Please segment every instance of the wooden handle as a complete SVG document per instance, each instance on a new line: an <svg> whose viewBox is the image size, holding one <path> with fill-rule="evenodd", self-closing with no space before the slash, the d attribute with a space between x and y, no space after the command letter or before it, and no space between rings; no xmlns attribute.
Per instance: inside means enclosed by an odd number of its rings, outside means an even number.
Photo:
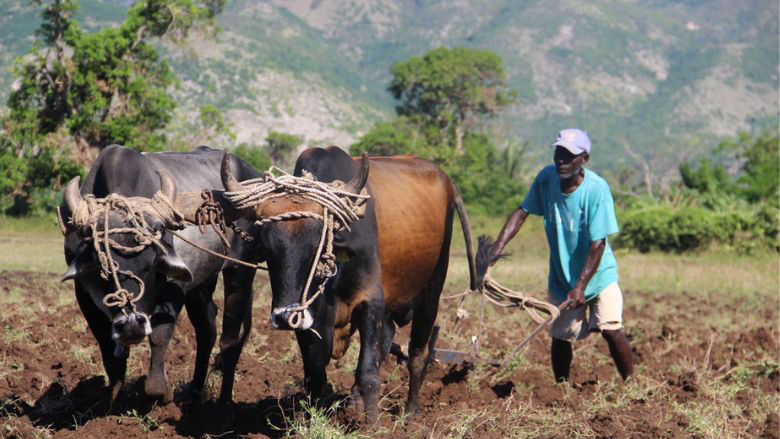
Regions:
<svg viewBox="0 0 780 439"><path fill-rule="evenodd" d="M506 364L510 361L538 334L544 328L553 321L553 317L551 314L545 321L541 323L522 341L504 361L502 364L502 367L507 365ZM563 310L567 308L571 303L571 299L567 299L558 306L558 310Z"/></svg>

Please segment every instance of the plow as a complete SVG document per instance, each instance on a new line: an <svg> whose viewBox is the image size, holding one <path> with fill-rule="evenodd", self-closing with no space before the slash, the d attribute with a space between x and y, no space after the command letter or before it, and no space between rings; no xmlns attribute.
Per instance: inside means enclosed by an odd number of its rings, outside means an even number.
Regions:
<svg viewBox="0 0 780 439"><path fill-rule="evenodd" d="M484 364L495 367L504 367L520 354L528 344L555 320L570 304L572 300L568 299L557 306L531 297L503 286L490 276L490 265L504 256L500 255L492 258L488 255L492 239L482 235L479 240L477 255L478 289L472 290L468 289L462 293L443 298L448 299L462 298L455 321L456 326L461 317L461 312L464 300L469 294L477 293L482 296L482 307L486 301L503 308L520 308L528 312L531 317L537 322L537 326L501 361L495 359L483 358L480 354L480 339L482 332L482 318L480 318L480 335L472 337L472 345L470 351L437 348L436 344L440 330L440 326L434 326L428 345L429 356L428 361L435 361L450 365L467 365ZM407 356L400 344L392 343L390 351L400 362L407 361ZM548 317L543 317L540 313L546 313Z"/></svg>

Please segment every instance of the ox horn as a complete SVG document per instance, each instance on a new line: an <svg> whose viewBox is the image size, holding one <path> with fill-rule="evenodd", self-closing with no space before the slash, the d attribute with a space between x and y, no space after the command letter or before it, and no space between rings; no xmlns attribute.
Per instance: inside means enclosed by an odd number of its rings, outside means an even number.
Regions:
<svg viewBox="0 0 780 439"><path fill-rule="evenodd" d="M234 192L243 191L244 187L234 178L231 165L231 154L227 151L224 152L221 168L221 178L224 186L226 190L230 192Z"/></svg>
<svg viewBox="0 0 780 439"><path fill-rule="evenodd" d="M357 174L346 184L345 189L350 192L357 194L361 192L366 183L368 177L369 171L369 159L367 153L363 153L360 168Z"/></svg>
<svg viewBox="0 0 780 439"><path fill-rule="evenodd" d="M164 170L158 170L156 171L160 178L161 188L161 193L173 202L176 200L176 194L177 190L175 181L173 180L168 172Z"/></svg>
<svg viewBox="0 0 780 439"><path fill-rule="evenodd" d="M82 199L80 192L80 176L75 176L69 181L65 187L63 197L66 205L72 215L78 207Z"/></svg>

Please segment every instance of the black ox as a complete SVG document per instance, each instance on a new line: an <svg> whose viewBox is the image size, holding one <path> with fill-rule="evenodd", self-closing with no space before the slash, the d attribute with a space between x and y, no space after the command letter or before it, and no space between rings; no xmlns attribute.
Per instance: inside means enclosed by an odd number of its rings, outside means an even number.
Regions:
<svg viewBox="0 0 780 439"><path fill-rule="evenodd" d="M347 182L343 190L358 194L364 187L371 196L360 219L351 224L351 232L343 229L335 234L336 275L328 279L323 295L318 296L301 314L302 295L321 239L322 221L309 217L299 218L283 216L290 212L323 213L322 205L287 192L238 213L251 221L279 218L258 226L253 236L263 242L262 257L267 261L273 297L271 323L275 329L294 329L303 359L306 391L314 397L324 396L328 390L326 367L331 358L339 358L345 353L351 336L358 329L360 333L360 349L352 400L362 397L368 421L377 421L380 380L379 366L389 350L397 327L412 323L408 365L410 381L406 412L412 414L418 410L417 397L430 356L428 343L437 314L439 299L447 272L454 210L458 211L466 240L472 290L476 284L470 232L462 201L450 179L433 164L410 156L364 158L359 163L337 147L308 149L301 154L295 166L294 176L310 173L319 182ZM234 193L246 191L247 187L238 182L242 178L227 159L223 164L223 182L226 189ZM310 298L319 285L316 280L305 296Z"/></svg>
<svg viewBox="0 0 780 439"><path fill-rule="evenodd" d="M78 304L99 346L110 387L112 400L116 398L125 378L129 346L140 343L148 337L151 348L151 363L145 383L145 393L169 401L173 393L165 369L165 353L183 304L196 331L197 347L194 372L190 387L196 397L202 392L207 372L208 360L216 338L215 318L217 310L212 298L220 270L224 276L225 308L219 360L224 372L220 401L231 401L235 367L251 324L252 281L256 270L229 263L194 248L172 235L158 216L146 212L142 214L151 234L158 237L160 245L148 245L138 252L128 253L115 249L110 249L121 287L133 294L139 294L139 284L128 272L142 280L145 288L144 294L134 306L106 306L103 299L117 290L111 275L101 276L101 267L90 230L73 226L72 215L89 195L100 199L112 194L150 199L159 191L175 201L177 191L200 191L205 188L223 189L219 171L224 152L202 147L188 153L141 153L114 144L101 151L79 191L79 177L72 179L66 187L61 209L66 261L69 266L63 280L73 279ZM180 232L185 237L215 251L223 252L223 243L213 231L202 235L196 227L188 227ZM227 235L233 257L249 260L259 252L229 229ZM230 163L241 179L259 176L252 168L235 157ZM128 216L111 211L108 228L132 227ZM112 235L113 240L127 247L138 246L138 238L130 233ZM102 235L105 225L102 217L94 225ZM238 225L250 230L245 221L239 220Z"/></svg>

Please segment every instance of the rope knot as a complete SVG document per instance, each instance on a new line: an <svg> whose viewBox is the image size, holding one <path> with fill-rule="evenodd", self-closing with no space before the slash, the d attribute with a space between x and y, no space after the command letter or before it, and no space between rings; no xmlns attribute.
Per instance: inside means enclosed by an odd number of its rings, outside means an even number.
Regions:
<svg viewBox="0 0 780 439"><path fill-rule="evenodd" d="M292 175L272 166L262 177L245 181L240 184L247 190L225 193L225 197L239 210L250 208L272 199L288 195L294 195L319 204L323 209L322 214L306 211L294 211L260 219L254 223L261 226L270 222L308 218L317 219L323 222L319 245L306 283L301 295L301 305L290 310L288 322L291 328L298 329L303 323L303 313L324 290L327 280L336 275L337 270L336 259L333 249L334 231L351 230L350 225L364 216L366 203L370 197L364 187L358 195L345 190L346 184L342 181L327 183L317 181L313 173L303 169L301 178ZM309 291L316 276L320 281L317 290L309 297ZM282 174L276 177L273 171L278 171Z"/></svg>
<svg viewBox="0 0 780 439"><path fill-rule="evenodd" d="M150 214L159 219L166 228L183 227L183 217L164 194L157 192L153 198L127 197L112 193L103 198L97 198L92 194L85 195L73 213L71 222L86 240L91 240L101 268L100 275L105 281L113 280L115 292L104 296L104 305L125 307L128 303L132 306L144 295L144 283L139 277L129 271L120 270L119 265L113 258L112 250L128 254L141 253L146 247L154 245L163 252L168 253L162 243L162 232L153 228L146 220L146 214ZM136 295L121 287L119 274L129 277L139 285L139 291ZM116 240L114 235L129 234L137 245L127 246ZM112 212L128 224L123 227L112 227L110 222Z"/></svg>

